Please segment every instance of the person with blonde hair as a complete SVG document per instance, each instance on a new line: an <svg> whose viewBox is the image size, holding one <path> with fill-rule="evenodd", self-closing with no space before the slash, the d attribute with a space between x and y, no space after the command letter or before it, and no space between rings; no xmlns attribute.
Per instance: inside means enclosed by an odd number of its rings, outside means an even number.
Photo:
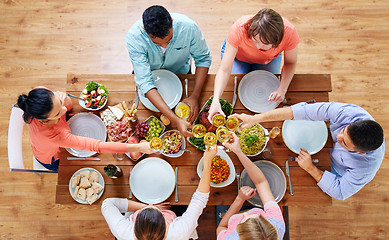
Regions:
<svg viewBox="0 0 389 240"><path fill-rule="evenodd" d="M270 240L282 240L285 232L285 225L281 210L276 202L269 185L263 173L242 151L240 147L239 139L233 132L233 143L223 143L223 145L232 150L238 157L247 172L248 175L255 185L255 189L248 186L242 186L236 198L222 219L216 230L218 240L235 240L239 239L244 240L249 240L254 239L259 240L263 239ZM257 192L261 199L265 209L255 208L243 213L238 213L246 200L254 196Z"/></svg>

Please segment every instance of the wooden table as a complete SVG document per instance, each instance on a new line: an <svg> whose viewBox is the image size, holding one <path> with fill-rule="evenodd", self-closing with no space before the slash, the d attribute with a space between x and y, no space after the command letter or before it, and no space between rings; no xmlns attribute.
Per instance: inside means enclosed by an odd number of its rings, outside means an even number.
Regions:
<svg viewBox="0 0 389 240"><path fill-rule="evenodd" d="M66 157L71 156L66 150L62 150L58 176L58 183L56 187L56 204L77 204L69 194L68 185L72 174L79 169L85 167L92 167L100 171L104 177L105 183L105 190L102 197L98 200L97 205L106 198L112 197L127 198L129 194L129 170L138 162L127 159L120 161L114 159L111 153L96 154L102 161L68 161ZM134 100L135 94L134 75L127 74L89 75L83 75L67 74L67 92L78 96L81 90L85 87L86 83L91 80L104 84L110 92L107 105L114 105L123 100L128 101ZM294 192L294 196L289 195L289 183L284 197L279 204L283 206L296 206L311 205L326 206L332 204L332 199L319 188L314 179L294 162L289 162L291 175ZM192 153L184 153L180 158L171 158L158 154L148 155L160 157L168 161L173 167L178 166L178 185L179 203L174 202L174 193L168 200L172 204L187 205L196 189L199 181L196 171L197 164L202 156L203 152L194 148L191 144L187 143L188 148ZM287 104L293 104L314 99L319 102L329 100L328 94L331 90L331 77L327 74L296 74L293 79L286 95ZM230 205L237 195L237 182L235 181L230 185L223 188L211 188L211 192L208 205ZM278 165L285 173L285 163L289 155L297 156L287 148L280 135L268 143L273 153L272 161ZM330 170L330 149L332 145L331 137L321 151L312 157L321 160L315 165L322 170ZM209 74L201 95L200 103L201 107L213 93L213 89L215 74ZM114 179L105 176L103 168L110 163L120 166L124 173L122 178ZM228 101L232 102L234 82L233 77L237 76L239 81L244 75L231 75L230 80L222 97ZM161 113L155 113L148 110L139 102L137 116L141 121L152 115L159 117ZM185 78L189 79L189 93L194 89L194 75L178 75L183 84ZM238 98L234 109L234 113L244 113L253 114L244 107ZM237 170L243 171L243 167L234 153L228 153L232 160ZM282 121L261 124L266 128L270 129L275 126L282 127ZM80 107L77 100L73 99L73 114L85 110ZM259 160L262 156L256 156L252 160ZM167 129L171 128L170 124Z"/></svg>

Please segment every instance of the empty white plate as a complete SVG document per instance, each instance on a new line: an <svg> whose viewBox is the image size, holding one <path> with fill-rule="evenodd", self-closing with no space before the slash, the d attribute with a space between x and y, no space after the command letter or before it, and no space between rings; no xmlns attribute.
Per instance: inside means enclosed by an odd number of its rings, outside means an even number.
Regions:
<svg viewBox="0 0 389 240"><path fill-rule="evenodd" d="M71 130L71 133L74 135L92 138L103 141L106 141L107 134L105 125L101 119L97 116L91 113L78 113L72 117L68 120L68 124ZM69 153L77 157L89 157L95 154L97 152L81 150L70 148L65 148Z"/></svg>
<svg viewBox="0 0 389 240"><path fill-rule="evenodd" d="M254 162L257 167L261 169L267 180L269 184L272 193L277 203L282 199L285 193L286 189L286 179L284 174L282 170L277 165L272 162L268 161L262 161L258 161ZM249 186L255 188L254 184L248 175L246 170L243 170L240 183L241 187L244 186ZM256 206L263 207L263 204L257 192L252 198L247 201Z"/></svg>
<svg viewBox="0 0 389 240"><path fill-rule="evenodd" d="M164 160L160 158L154 157L150 157L141 161L135 165L131 172L130 177L130 187L135 197L140 201L147 204L155 204L160 203L166 200L172 193L175 187L175 180L176 182L175 174L171 165Z"/></svg>
<svg viewBox="0 0 389 240"><path fill-rule="evenodd" d="M244 76L241 80L239 84L238 91L238 95L240 100L245 107L249 110L256 113L260 113L268 111L273 109L277 107L279 103L275 102L269 102L268 99L271 93L277 90L280 85L279 79L272 73L267 71L261 70L257 70L249 73Z"/></svg>
<svg viewBox="0 0 389 240"><path fill-rule="evenodd" d="M290 150L299 155L300 147L306 149L311 155L316 153L320 151L325 145L327 141L328 136L328 132L327 127L324 121L293 120L287 120L283 122L282 131L282 136L285 143Z"/></svg>
<svg viewBox="0 0 389 240"><path fill-rule="evenodd" d="M154 83L157 88L158 93L160 94L162 98L169 107L171 109L175 107L180 100L182 96L182 92L183 90L181 82L179 78L173 72L162 69L152 71L152 75L154 80ZM157 112L159 111L138 89L140 99L143 105L150 110Z"/></svg>

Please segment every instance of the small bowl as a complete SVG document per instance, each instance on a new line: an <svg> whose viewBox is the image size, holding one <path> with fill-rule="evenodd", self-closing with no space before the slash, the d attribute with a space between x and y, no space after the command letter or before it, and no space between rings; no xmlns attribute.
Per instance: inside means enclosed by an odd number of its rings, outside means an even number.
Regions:
<svg viewBox="0 0 389 240"><path fill-rule="evenodd" d="M215 155L219 155L222 159L226 160L226 161L230 168L230 174L227 180L218 184L216 184L212 182L209 184L213 187L224 187L229 185L235 180L235 176L236 174L234 165L232 162L232 161L225 151L220 147L218 145L217 150L217 154ZM200 178L201 178L203 170L203 158L201 158L197 166L197 173Z"/></svg>
<svg viewBox="0 0 389 240"><path fill-rule="evenodd" d="M108 101L108 97L109 93L108 94L103 105L99 106L95 109L88 107L86 107L86 104L87 102L83 100L79 100L79 103L81 107L87 110L92 111L97 111L105 107ZM84 92L81 92L80 97L81 98L83 99L85 96L83 93ZM101 85L100 83L99 86Z"/></svg>
<svg viewBox="0 0 389 240"><path fill-rule="evenodd" d="M182 155L183 155L184 151L181 149L185 149L186 146L185 139L181 134L182 138L181 139L181 145L180 150L176 153L168 154L170 153L165 153L161 150L160 149L160 153L165 156L174 158L179 157ZM160 137L162 140L164 136L168 133L174 132L178 132L179 134L179 131L177 130L171 130L164 132Z"/></svg>

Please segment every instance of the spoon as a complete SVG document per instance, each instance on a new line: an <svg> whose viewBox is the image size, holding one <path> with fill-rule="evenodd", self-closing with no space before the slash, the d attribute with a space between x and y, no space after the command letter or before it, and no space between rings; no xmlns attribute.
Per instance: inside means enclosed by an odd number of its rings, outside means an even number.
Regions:
<svg viewBox="0 0 389 240"><path fill-rule="evenodd" d="M70 97L75 98L81 100L85 102L85 100L81 98L68 93L67 95Z"/></svg>

